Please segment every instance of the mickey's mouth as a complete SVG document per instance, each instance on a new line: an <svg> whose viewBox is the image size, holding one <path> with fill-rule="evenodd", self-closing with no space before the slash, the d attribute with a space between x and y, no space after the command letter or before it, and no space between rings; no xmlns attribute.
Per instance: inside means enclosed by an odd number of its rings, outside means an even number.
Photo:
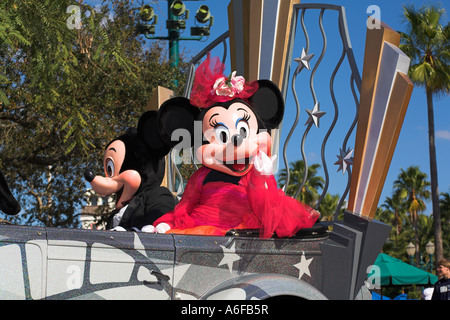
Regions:
<svg viewBox="0 0 450 320"><path fill-rule="evenodd" d="M121 188L116 192L115 191L116 197L116 207L120 206L119 207L123 206L122 205L122 204L118 202L122 199L121 198L124 188L123 187Z"/></svg>
<svg viewBox="0 0 450 320"><path fill-rule="evenodd" d="M252 157L249 158L239 159L235 161L232 163L224 163L224 166L236 173L240 173L245 172L248 168L250 164L250 159L251 161Z"/></svg>

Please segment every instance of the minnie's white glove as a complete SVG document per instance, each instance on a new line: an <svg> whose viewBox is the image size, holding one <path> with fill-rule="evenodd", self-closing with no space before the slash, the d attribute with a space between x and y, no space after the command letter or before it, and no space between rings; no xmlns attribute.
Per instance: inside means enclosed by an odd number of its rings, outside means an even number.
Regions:
<svg viewBox="0 0 450 320"><path fill-rule="evenodd" d="M146 225L142 227L141 232L152 233L164 233L171 229L171 227L166 223L160 223L155 227L152 225Z"/></svg>
<svg viewBox="0 0 450 320"><path fill-rule="evenodd" d="M172 228L166 223L161 223L157 225L155 229L156 231L156 233L165 233Z"/></svg>
<svg viewBox="0 0 450 320"><path fill-rule="evenodd" d="M254 165L256 170L262 175L271 175L273 174L274 166L275 160L276 162L277 155L274 155L269 158L267 154L260 150L256 157L255 155L254 161Z"/></svg>

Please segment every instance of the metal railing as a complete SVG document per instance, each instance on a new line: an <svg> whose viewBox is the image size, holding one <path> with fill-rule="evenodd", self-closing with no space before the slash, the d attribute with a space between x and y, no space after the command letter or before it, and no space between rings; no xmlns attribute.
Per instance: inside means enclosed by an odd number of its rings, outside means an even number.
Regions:
<svg viewBox="0 0 450 320"><path fill-rule="evenodd" d="M303 178L295 193L294 197L298 196L307 180L308 168L305 145L306 140L313 125L318 126L314 118L318 118L325 113L319 109L320 102L315 89L315 75L321 64L327 50L328 42L324 26L324 12L337 12L337 24L342 46L340 57L329 78L329 93L334 109L326 112L328 117L331 112L335 113L333 119L328 128L321 144L321 162L325 177L323 190L314 207L318 209L328 191L330 179L328 164L332 159L326 159L325 154L329 138L336 126L339 116L339 107L334 88L336 76L341 69L343 61L347 58L348 65L350 69L349 86L349 90L352 94L355 106L353 119L344 137L339 150L335 150L338 155L338 163L340 162L343 173L347 172L347 184L334 213L335 220L343 206L349 190L351 175L351 160L349 156L353 150L348 147L348 141L356 126L358 116L359 100L358 96L361 86L361 77L356 64L348 32L345 11L344 7L335 5L306 3L294 5L292 24L294 32L290 35L287 56L288 61L294 61L290 64L287 64L288 74L293 70L292 64L299 63L291 76L285 77L285 81L280 88L286 100L291 92L295 105L295 119L284 142L282 149L282 156L286 171L284 190L291 180L287 155L287 149L298 126L301 110L298 96L296 80L304 74L305 65L298 61L292 60L294 47L298 43L297 28L299 22L304 38L304 56L309 55L310 41L308 30L310 26L305 24L305 17L307 13L319 10L318 23L322 40L322 46L320 54L311 71L309 78L310 93L312 97L315 108L308 111L309 117L300 142L300 153L305 165ZM208 45L191 60L185 86L184 97L189 98L194 78L196 66L211 51L222 46L223 54L222 62L225 63L227 56L229 32L227 31ZM178 190L178 194L182 193L183 180L179 171L175 166L177 176L180 182ZM286 111L291 107L286 103ZM276 135L277 139L280 139L280 135Z"/></svg>

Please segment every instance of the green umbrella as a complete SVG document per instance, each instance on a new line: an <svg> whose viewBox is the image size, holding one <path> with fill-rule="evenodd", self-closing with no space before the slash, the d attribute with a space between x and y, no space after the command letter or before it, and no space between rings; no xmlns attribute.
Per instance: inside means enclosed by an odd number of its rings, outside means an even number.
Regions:
<svg viewBox="0 0 450 320"><path fill-rule="evenodd" d="M379 269L371 268L372 276L380 276L380 281L379 283L381 286L398 285L432 285L438 280L437 276L415 267L400 260L383 253L380 253L377 258L374 264Z"/></svg>

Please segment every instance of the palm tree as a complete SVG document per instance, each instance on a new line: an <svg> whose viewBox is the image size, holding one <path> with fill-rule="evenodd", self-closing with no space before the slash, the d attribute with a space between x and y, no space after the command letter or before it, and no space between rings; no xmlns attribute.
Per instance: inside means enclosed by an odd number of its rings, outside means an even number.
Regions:
<svg viewBox="0 0 450 320"><path fill-rule="evenodd" d="M326 193L325 197L323 199L318 208L318 210L321 214L321 220L324 221L330 221L334 220L334 215L339 202L340 196L338 195L331 195L330 193Z"/></svg>
<svg viewBox="0 0 450 320"><path fill-rule="evenodd" d="M450 39L449 41L450 28L449 24L443 26L441 22L446 11L444 8L440 9L436 6L424 7L418 10L411 6L404 6L404 13L407 30L407 33L400 32L402 39L400 47L411 59L411 66L409 70L408 75L416 85L425 87L427 101L428 117L429 146L431 187L436 254L437 259L443 259L441 221L439 206L439 198L436 157L434 119L433 100L433 96L444 93L448 94L450 90L450 69L449 65L450 55Z"/></svg>
<svg viewBox="0 0 450 320"><path fill-rule="evenodd" d="M442 198L440 200L440 209L442 222L443 242L444 256L446 257L450 256L450 193L443 193L441 194Z"/></svg>
<svg viewBox="0 0 450 320"><path fill-rule="evenodd" d="M415 166L411 166L405 170L401 169L398 179L394 181L394 195L406 202L406 207L410 214L410 220L413 226L415 236L416 256L417 263L419 263L419 241L418 218L419 213L423 212L426 208L424 200L430 199L430 192L428 189L431 183L427 181L427 175L420 171L419 167Z"/></svg>
<svg viewBox="0 0 450 320"><path fill-rule="evenodd" d="M298 160L294 162L290 162L289 167L290 178L289 179L289 184L285 190L286 195L293 196L298 193L296 199L313 207L318 198L318 188L323 189L324 183L323 177L317 176L317 172L321 165L317 164L313 164L308 167L307 179L300 192L297 192L302 183L305 170L305 165L303 160ZM281 188L286 183L287 172L284 167L280 172L278 182Z"/></svg>
<svg viewBox="0 0 450 320"><path fill-rule="evenodd" d="M399 192L396 193L394 193L392 197L386 197L384 204L383 203L381 207L385 209L385 215L389 215L389 224L390 222L394 228L395 226L395 233L397 237L402 230L403 221L405 217L405 211L401 201L404 196Z"/></svg>

